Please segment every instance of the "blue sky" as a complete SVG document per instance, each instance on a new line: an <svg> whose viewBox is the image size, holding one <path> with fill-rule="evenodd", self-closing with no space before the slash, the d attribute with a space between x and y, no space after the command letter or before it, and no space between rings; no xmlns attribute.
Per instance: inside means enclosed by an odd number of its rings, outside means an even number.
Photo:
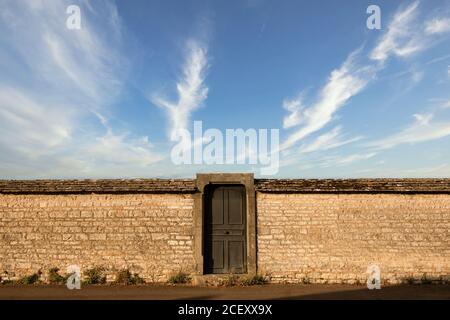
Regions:
<svg viewBox="0 0 450 320"><path fill-rule="evenodd" d="M227 129L231 128L279 129L281 150L278 177L302 178L415 177L450 177L450 0L414 1L280 1L258 0L236 1L128 1L0 0L0 178L116 178L139 177L192 177L197 172L230 171L256 171L252 165L174 165L170 158L174 130L182 128L192 130L193 120L203 121L204 128ZM81 30L66 29L66 7L73 3L81 8ZM367 8L372 3L381 8L381 31L366 28Z"/></svg>

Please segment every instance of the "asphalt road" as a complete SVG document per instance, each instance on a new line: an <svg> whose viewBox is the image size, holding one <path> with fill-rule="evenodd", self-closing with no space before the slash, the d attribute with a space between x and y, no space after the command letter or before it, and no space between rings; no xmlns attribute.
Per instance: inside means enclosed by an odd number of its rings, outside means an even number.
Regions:
<svg viewBox="0 0 450 320"><path fill-rule="evenodd" d="M128 286L108 285L97 286L93 285L84 286L79 290L69 290L63 285L59 286L45 285L15 286L4 285L0 287L0 299L41 299L48 300L75 299L90 300L105 299L138 300L147 299L151 300L218 299L254 300L277 299L339 299L348 300L361 299L365 300L372 299L441 299L450 300L450 285L408 285L384 287L379 290L369 290L363 286L340 285L270 285L246 287L207 287L156 285Z"/></svg>

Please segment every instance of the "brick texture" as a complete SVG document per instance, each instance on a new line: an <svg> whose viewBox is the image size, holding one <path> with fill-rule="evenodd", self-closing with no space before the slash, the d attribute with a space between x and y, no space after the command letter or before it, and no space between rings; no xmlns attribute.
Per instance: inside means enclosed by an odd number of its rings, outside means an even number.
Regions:
<svg viewBox="0 0 450 320"><path fill-rule="evenodd" d="M367 267L371 264L377 264L381 270L381 278L385 282L394 284L409 278L420 279L424 276L428 279L449 279L450 273L450 197L446 195L356 194L287 194L257 193L258 235L258 266L260 271L268 273L274 282L348 283L365 282L367 278Z"/></svg>
<svg viewBox="0 0 450 320"><path fill-rule="evenodd" d="M170 274L180 271L192 272L194 267L193 250L193 200L191 194L132 194L124 195L0 195L0 272L7 271L18 277L31 274L40 269L45 272L52 267L59 267L63 274L69 265L79 265L82 270L96 266L106 267L111 278L117 269L126 268L138 273L148 281L160 282L166 281Z"/></svg>
<svg viewBox="0 0 450 320"><path fill-rule="evenodd" d="M297 180L255 180L256 193L257 271L270 275L273 282L351 283L365 282L367 266L377 264L380 268L384 282L396 283L409 278L450 279L450 179L431 179L317 180ZM132 180L74 180L0 181L0 273L7 271L17 278L40 270L44 272L53 267L59 267L63 273L70 264L78 265L84 270L96 266L103 266L108 270L109 280L118 269L128 268L151 282L165 282L171 274L178 272L196 273L194 245L194 206L195 180L136 179Z"/></svg>

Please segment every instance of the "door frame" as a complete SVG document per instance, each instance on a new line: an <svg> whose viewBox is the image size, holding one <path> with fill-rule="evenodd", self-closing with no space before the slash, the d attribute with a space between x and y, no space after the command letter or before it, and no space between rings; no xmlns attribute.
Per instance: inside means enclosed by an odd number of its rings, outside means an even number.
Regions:
<svg viewBox="0 0 450 320"><path fill-rule="evenodd" d="M245 204L246 214L246 228L247 260L247 275L255 275L257 271L256 242L256 219L255 198L254 177L253 173L204 173L197 174L196 181L197 192L194 195L194 256L197 273L201 275L205 274L204 271L204 255L205 251L204 242L205 236L204 232L205 212L205 200L206 202L205 187L208 185L240 185L244 186L245 190L246 206Z"/></svg>

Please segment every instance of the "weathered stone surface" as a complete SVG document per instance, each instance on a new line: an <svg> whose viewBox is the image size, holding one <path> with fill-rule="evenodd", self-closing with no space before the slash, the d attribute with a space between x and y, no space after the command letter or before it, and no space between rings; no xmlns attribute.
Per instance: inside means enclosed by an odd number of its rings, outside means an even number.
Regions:
<svg viewBox="0 0 450 320"><path fill-rule="evenodd" d="M425 274L428 279L450 278L450 195L354 194L291 194L257 193L258 228L258 267L260 271L267 272L274 282L348 283L365 282L367 278L367 267L372 264L377 264L381 269L381 279L387 282L395 283L408 278L422 278Z"/></svg>
<svg viewBox="0 0 450 320"><path fill-rule="evenodd" d="M112 195L0 195L0 272L8 271L18 277L31 274L40 269L44 272L53 267L59 267L63 273L69 265L78 265L84 270L96 266L105 266L110 275L123 268L128 268L142 276L148 281L166 281L170 274L180 271L192 272L195 266L192 241L193 237L193 197L189 194L131 194L125 195L116 194Z"/></svg>
<svg viewBox="0 0 450 320"><path fill-rule="evenodd" d="M275 180L257 180L255 182L256 193L257 267L259 272L268 274L274 282L354 283L365 282L367 266L374 263L380 266L383 280L394 283L406 278L420 278L425 275L430 279L450 278L450 179ZM166 281L170 275L179 271L199 273L198 257L201 253L202 213L194 214L194 201L202 202L194 180L137 179L133 180L76 180L0 181L0 272L7 271L17 277L58 266L64 273L68 265L77 264L84 270L96 266L106 266L110 275L121 268L128 268L144 277L148 281Z"/></svg>

